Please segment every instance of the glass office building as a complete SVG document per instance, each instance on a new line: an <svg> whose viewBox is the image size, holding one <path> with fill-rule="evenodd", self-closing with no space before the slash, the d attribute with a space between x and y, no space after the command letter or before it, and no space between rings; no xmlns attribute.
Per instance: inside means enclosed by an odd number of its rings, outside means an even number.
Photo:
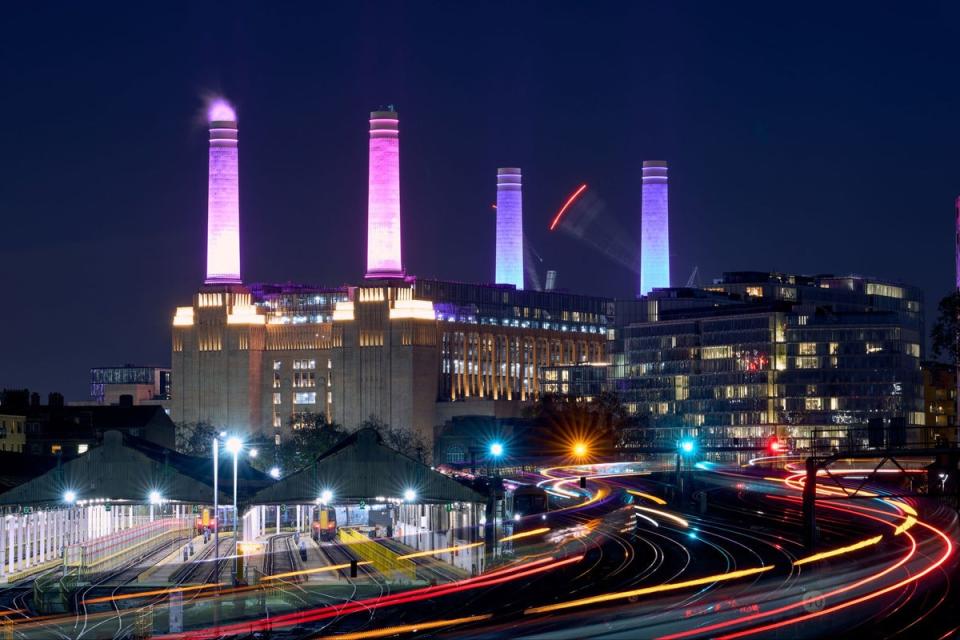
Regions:
<svg viewBox="0 0 960 640"><path fill-rule="evenodd" d="M728 446L753 446L774 436L788 441L791 447L846 450L897 444L920 444L929 441L923 410L923 381L920 366L923 349L922 295L918 289L864 277L802 276L748 272L728 273L705 289L662 289L631 304L626 312L617 311L621 321L614 341L610 385L636 413L649 416L649 423L666 441L682 432Z"/></svg>

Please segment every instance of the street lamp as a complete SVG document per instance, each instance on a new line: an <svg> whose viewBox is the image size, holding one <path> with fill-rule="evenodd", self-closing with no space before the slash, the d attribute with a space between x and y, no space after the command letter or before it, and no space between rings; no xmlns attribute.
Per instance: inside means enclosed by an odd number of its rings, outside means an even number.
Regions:
<svg viewBox="0 0 960 640"><path fill-rule="evenodd" d="M587 456L589 449L588 445L585 442L579 441L573 445L572 451L574 456L581 459Z"/></svg>
<svg viewBox="0 0 960 640"><path fill-rule="evenodd" d="M255 459L258 455L258 449L254 448L251 448L249 452L250 457Z"/></svg>
<svg viewBox="0 0 960 640"><path fill-rule="evenodd" d="M218 473L219 461L219 437L214 435L213 442L213 488L214 498L213 502L214 510L214 567L215 577L214 581L218 582L220 580L219 561L219 531L220 527L219 508Z"/></svg>
<svg viewBox="0 0 960 640"><path fill-rule="evenodd" d="M487 507L490 511L492 523L492 528L490 539L493 545L496 546L497 516L497 499L499 491L502 485L500 478L499 465L499 460L504 454L504 447L502 443L498 441L494 441L489 446L489 452L493 462L493 481L490 485L490 501ZM505 516L505 512L501 514L501 521ZM505 502L502 507L505 509Z"/></svg>
<svg viewBox="0 0 960 640"><path fill-rule="evenodd" d="M242 442L237 436L231 436L226 440L225 447L229 453L233 455L233 526L234 548L234 553L238 567L240 562L238 554L238 537L237 514L238 507L237 500L238 455L244 446Z"/></svg>
<svg viewBox="0 0 960 640"><path fill-rule="evenodd" d="M152 522L154 519L154 509L155 505L159 505L162 501L162 497L160 493L156 490L151 490L148 496L150 507L150 521Z"/></svg>
<svg viewBox="0 0 960 640"><path fill-rule="evenodd" d="M333 493L328 489L326 489L321 492L320 500L323 505L328 505L332 501L333 497Z"/></svg>
<svg viewBox="0 0 960 640"><path fill-rule="evenodd" d="M408 488L404 492L403 496L405 501L409 502L413 502L416 498L416 491L412 489Z"/></svg>
<svg viewBox="0 0 960 640"><path fill-rule="evenodd" d="M72 490L66 490L63 495L64 502L69 504L73 504L76 500L76 493Z"/></svg>
<svg viewBox="0 0 960 640"><path fill-rule="evenodd" d="M279 479L281 474L280 470L276 465L269 470L269 474L271 478L275 479Z"/></svg>

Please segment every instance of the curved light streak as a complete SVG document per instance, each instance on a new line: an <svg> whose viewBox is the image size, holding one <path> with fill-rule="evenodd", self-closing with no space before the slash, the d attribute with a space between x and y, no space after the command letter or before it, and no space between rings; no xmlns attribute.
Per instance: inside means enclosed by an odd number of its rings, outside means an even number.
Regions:
<svg viewBox="0 0 960 640"><path fill-rule="evenodd" d="M794 561L792 565L798 566L849 553L871 546L878 544L882 539L882 535L863 540L854 544L819 553Z"/></svg>
<svg viewBox="0 0 960 640"><path fill-rule="evenodd" d="M633 495L644 498L653 502L660 505L667 505L667 501L663 499L653 495L646 493L634 490L629 490L628 488L627 493Z"/></svg>
<svg viewBox="0 0 960 640"><path fill-rule="evenodd" d="M773 565L741 570L675 583L670 583L627 591L611 593L554 604L526 609L524 614L532 614L543 613L621 599L634 597L710 584L717 582L728 581L759 574L774 569Z"/></svg>
<svg viewBox="0 0 960 640"><path fill-rule="evenodd" d="M550 531L550 527L544 527L511 535L500 539L500 542L506 542L542 534Z"/></svg>
<svg viewBox="0 0 960 640"><path fill-rule="evenodd" d="M483 542L479 542L477 543L473 543L454 546L449 547L418 552L397 556L397 560L409 559L445 553L449 553L481 546L485 543Z"/></svg>
<svg viewBox="0 0 960 640"><path fill-rule="evenodd" d="M404 633L416 633L427 630L450 626L454 626L487 620L491 618L493 614L484 614L453 619L432 621L415 624L401 625L360 632L349 633L323 637L319 640L360 640L370 638L377 638Z"/></svg>
<svg viewBox="0 0 960 640"><path fill-rule="evenodd" d="M215 588L227 584L226 583L209 583L200 585L153 590L119 595L107 596L91 598L82 600L81 603L85 605L117 601L178 593L198 591L202 590ZM4 612L5 615L10 612Z"/></svg>
<svg viewBox="0 0 960 640"><path fill-rule="evenodd" d="M660 510L642 506L634 505L634 509L644 511L672 521L684 527L689 527L689 522L682 518L673 514Z"/></svg>
<svg viewBox="0 0 960 640"><path fill-rule="evenodd" d="M587 184L584 183L572 194L568 198L549 226L549 231L554 231L563 215L572 204L587 188Z"/></svg>
<svg viewBox="0 0 960 640"><path fill-rule="evenodd" d="M261 581L274 580L298 576L303 575L347 569L351 567L350 563L345 564L331 565L318 568L300 570L264 576L260 579ZM372 563L371 561L360 561L356 563L359 566L368 565Z"/></svg>

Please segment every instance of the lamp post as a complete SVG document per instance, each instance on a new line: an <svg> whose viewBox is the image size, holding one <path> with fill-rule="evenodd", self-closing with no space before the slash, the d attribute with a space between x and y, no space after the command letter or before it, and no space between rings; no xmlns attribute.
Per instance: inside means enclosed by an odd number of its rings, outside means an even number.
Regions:
<svg viewBox="0 0 960 640"><path fill-rule="evenodd" d="M239 535L237 515L238 508L237 497L238 455L243 446L241 440L235 436L227 439L225 444L226 448L233 456L233 526L234 548L234 555L236 559L236 568L235 575L239 573L240 563L240 559L238 553L238 547Z"/></svg>
<svg viewBox="0 0 960 640"><path fill-rule="evenodd" d="M492 524L488 521L488 526L490 526L489 547L491 551L495 552L496 548L497 528L497 498L502 485L499 472L499 459L504 455L504 447L501 442L495 441L490 444L488 450L489 456L493 463L493 481L491 484L491 495L489 509L490 520Z"/></svg>
<svg viewBox="0 0 960 640"><path fill-rule="evenodd" d="M213 466L214 520L215 524L214 531L214 556L215 582L220 582L219 567L219 533L220 525L218 496L219 437L214 435L213 442Z"/></svg>

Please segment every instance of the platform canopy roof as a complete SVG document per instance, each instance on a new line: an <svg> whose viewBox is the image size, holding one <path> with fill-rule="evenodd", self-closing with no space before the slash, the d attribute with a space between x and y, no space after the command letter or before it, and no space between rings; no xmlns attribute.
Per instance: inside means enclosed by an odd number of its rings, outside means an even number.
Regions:
<svg viewBox="0 0 960 640"><path fill-rule="evenodd" d="M0 495L0 506L20 505L41 506L66 506L64 497L67 491L72 491L77 501L98 500L114 502L148 503L151 491L157 491L163 500L194 504L211 504L213 500L213 483L212 460L185 455L119 431L106 431L102 444L75 458L58 465L45 473ZM252 494L275 481L240 459L238 466L238 497L242 503ZM228 454L221 459L219 478L220 504L232 504L232 462Z"/></svg>
<svg viewBox="0 0 960 640"><path fill-rule="evenodd" d="M291 504L316 502L325 490L332 493L332 504L367 502L374 503L378 500L401 500L409 489L416 493L412 502L423 503L484 502L486 497L461 483L387 446L374 428L360 430L345 438L316 459L314 463L255 494L249 502L256 504Z"/></svg>

